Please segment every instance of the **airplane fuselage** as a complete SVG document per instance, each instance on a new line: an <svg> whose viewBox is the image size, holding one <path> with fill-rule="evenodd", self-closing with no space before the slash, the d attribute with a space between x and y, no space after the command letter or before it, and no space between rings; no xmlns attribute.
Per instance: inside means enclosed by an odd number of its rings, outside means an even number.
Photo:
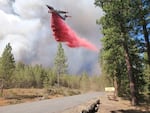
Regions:
<svg viewBox="0 0 150 113"><path fill-rule="evenodd" d="M67 15L66 14L67 13L69 12L58 10L56 10L52 7L48 5L47 6L49 9L48 13L56 13L60 18L64 20L68 17L72 17ZM66 15L61 16L63 15L60 14L64 14Z"/></svg>

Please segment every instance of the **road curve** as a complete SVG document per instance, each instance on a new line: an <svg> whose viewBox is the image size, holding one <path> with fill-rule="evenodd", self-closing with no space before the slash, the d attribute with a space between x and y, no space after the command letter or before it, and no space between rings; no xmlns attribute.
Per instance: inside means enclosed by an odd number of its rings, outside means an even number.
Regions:
<svg viewBox="0 0 150 113"><path fill-rule="evenodd" d="M25 103L13 105L4 106L0 107L0 113L58 113L64 111L66 109L68 109L76 106L86 102L90 100L99 96L101 96L105 94L102 92L93 92L89 93L80 95L72 96L60 98L51 99L40 101L33 102L29 103Z"/></svg>

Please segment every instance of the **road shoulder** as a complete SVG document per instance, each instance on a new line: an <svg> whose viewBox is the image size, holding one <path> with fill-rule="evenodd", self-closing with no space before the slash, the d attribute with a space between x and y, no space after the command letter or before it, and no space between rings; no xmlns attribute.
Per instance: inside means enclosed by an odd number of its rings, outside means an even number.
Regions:
<svg viewBox="0 0 150 113"><path fill-rule="evenodd" d="M99 109L97 113L150 113L149 108L147 109L143 108L142 110L140 107L135 107L131 106L130 101L121 99L122 98L117 98L117 100L109 100L107 96L107 94L103 95L105 96L100 96L96 98L92 99L89 101L78 106L68 109L67 109L64 111L60 113L82 113L80 112L84 109L88 109L92 103L93 104L95 101L96 103L96 100L100 99L100 105Z"/></svg>

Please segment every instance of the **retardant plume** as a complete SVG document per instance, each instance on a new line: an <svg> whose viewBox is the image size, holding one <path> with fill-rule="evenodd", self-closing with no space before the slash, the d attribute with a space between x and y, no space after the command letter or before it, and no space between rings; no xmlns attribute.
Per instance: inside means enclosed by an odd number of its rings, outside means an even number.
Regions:
<svg viewBox="0 0 150 113"><path fill-rule="evenodd" d="M83 38L81 38L68 26L60 16L60 14L59 16L56 12L52 12L51 21L51 27L53 31L53 34L56 40L56 41L61 42L65 42L68 46L73 48L78 47L84 47L91 50L99 52L98 51L98 50L96 46L91 43L87 40Z"/></svg>

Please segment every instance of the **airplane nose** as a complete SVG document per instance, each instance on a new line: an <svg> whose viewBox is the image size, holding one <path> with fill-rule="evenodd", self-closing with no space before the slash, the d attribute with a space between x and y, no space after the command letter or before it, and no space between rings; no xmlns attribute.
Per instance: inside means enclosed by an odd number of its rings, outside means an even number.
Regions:
<svg viewBox="0 0 150 113"><path fill-rule="evenodd" d="M45 5L51 10L53 8L48 5Z"/></svg>
<svg viewBox="0 0 150 113"><path fill-rule="evenodd" d="M47 6L46 4L47 8L49 8L48 4Z"/></svg>

